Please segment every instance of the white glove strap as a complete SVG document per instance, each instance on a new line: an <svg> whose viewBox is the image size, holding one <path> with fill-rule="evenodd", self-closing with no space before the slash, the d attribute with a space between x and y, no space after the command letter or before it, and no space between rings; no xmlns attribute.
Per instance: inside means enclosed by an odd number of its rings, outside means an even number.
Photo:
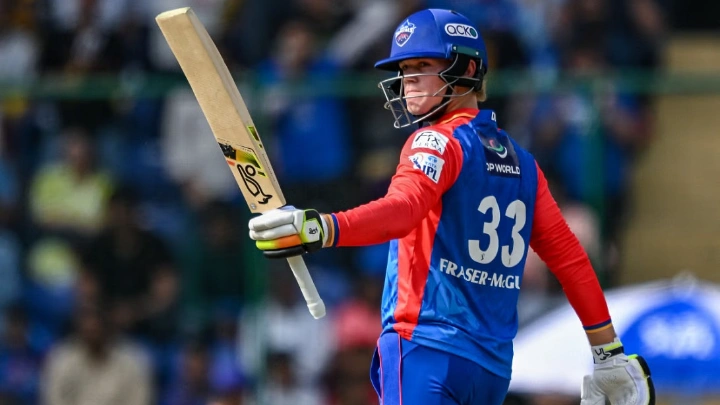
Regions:
<svg viewBox="0 0 720 405"><path fill-rule="evenodd" d="M323 238L323 242L322 246L324 247L327 246L328 239L330 234L327 222L326 221L325 214L324 216L321 212L320 217L321 223L323 230L323 234L322 232Z"/></svg>
<svg viewBox="0 0 720 405"><path fill-rule="evenodd" d="M618 337L614 338L613 342L601 345L597 345L591 347L595 364L600 364L610 360L612 356L613 357L624 353L624 348Z"/></svg>

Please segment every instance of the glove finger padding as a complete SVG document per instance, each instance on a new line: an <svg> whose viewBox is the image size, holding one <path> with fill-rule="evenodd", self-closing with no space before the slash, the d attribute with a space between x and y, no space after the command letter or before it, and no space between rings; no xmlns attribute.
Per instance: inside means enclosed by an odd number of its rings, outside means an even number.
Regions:
<svg viewBox="0 0 720 405"><path fill-rule="evenodd" d="M250 230L249 233L251 239L258 241L270 241L294 235L298 233L293 223L288 224L284 224L270 229L255 231L257 230Z"/></svg>
<svg viewBox="0 0 720 405"><path fill-rule="evenodd" d="M606 363L596 364L592 383L608 397L612 405L655 405L655 393L648 365L642 357L635 355L627 356L616 356Z"/></svg>
<svg viewBox="0 0 720 405"><path fill-rule="evenodd" d="M602 392L598 388L594 383L593 378L591 375L584 376L582 388L581 393L581 405L606 405L606 398Z"/></svg>
<svg viewBox="0 0 720 405"><path fill-rule="evenodd" d="M295 213L299 211L292 206L284 206L284 207L268 211L261 215L250 219L248 225L250 230L257 232L274 229L283 225L294 224L295 220L296 220Z"/></svg>

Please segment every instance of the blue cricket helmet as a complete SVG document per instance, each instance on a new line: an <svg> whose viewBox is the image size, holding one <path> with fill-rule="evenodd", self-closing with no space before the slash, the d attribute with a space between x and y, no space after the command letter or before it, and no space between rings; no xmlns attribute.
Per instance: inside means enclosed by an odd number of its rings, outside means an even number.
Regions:
<svg viewBox="0 0 720 405"><path fill-rule="evenodd" d="M483 76L487 69L487 54L485 44L477 28L464 16L454 11L441 9L426 9L413 14L400 24L394 33L390 57L379 61L374 66L379 69L390 71L399 71L399 62L405 59L427 57L432 58L453 59L455 55L464 55L479 62Z"/></svg>

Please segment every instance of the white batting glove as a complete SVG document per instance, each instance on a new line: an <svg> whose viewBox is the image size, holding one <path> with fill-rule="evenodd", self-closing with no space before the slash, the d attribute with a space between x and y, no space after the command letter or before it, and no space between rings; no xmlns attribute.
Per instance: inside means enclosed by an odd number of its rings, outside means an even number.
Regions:
<svg viewBox="0 0 720 405"><path fill-rule="evenodd" d="M607 397L612 405L655 405L655 393L648 365L643 358L637 355L625 356L623 345L616 337L613 342L605 345L591 346L594 358L594 371L592 376L588 375L584 377L582 389L581 405L604 405Z"/></svg>
<svg viewBox="0 0 720 405"><path fill-rule="evenodd" d="M250 220L248 225L250 238L256 241L256 247L261 250L266 257L273 258L284 258L301 255L305 253L317 251L323 247L327 241L328 227L323 216L313 209L301 210L291 206L286 206L279 209L272 210Z"/></svg>

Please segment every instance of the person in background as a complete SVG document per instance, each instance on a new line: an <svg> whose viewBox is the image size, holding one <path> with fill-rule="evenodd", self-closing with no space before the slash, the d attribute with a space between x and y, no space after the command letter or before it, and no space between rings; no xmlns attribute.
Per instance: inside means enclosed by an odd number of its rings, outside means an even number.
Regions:
<svg viewBox="0 0 720 405"><path fill-rule="evenodd" d="M83 251L82 260L83 272L88 279L96 283L99 296L108 301L111 308L113 320L121 331L133 334L153 344L161 344L175 338L177 327L179 284L172 253L164 240L142 227L139 209L139 201L132 189L120 186L110 199L106 221L103 231L92 239Z"/></svg>
<svg viewBox="0 0 720 405"><path fill-rule="evenodd" d="M64 131L61 138L62 160L58 162L47 163L41 166L31 182L29 200L31 220L42 235L49 234L58 234L75 239L86 239L92 236L102 228L106 208L113 188L113 178L98 166L94 160L94 143L87 131L79 127L70 127Z"/></svg>
<svg viewBox="0 0 720 405"><path fill-rule="evenodd" d="M31 334L29 320L26 312L20 304L11 304L5 310L3 334L0 338L0 404L7 405L24 405L37 403L39 388L39 376L44 356L40 349L35 346L31 340Z"/></svg>
<svg viewBox="0 0 720 405"><path fill-rule="evenodd" d="M99 304L79 306L75 315L75 333L53 348L48 357L42 378L43 402L48 405L90 405L105 404L128 405L150 405L153 397L151 369L144 356L132 345L118 337L112 328L107 311Z"/></svg>

